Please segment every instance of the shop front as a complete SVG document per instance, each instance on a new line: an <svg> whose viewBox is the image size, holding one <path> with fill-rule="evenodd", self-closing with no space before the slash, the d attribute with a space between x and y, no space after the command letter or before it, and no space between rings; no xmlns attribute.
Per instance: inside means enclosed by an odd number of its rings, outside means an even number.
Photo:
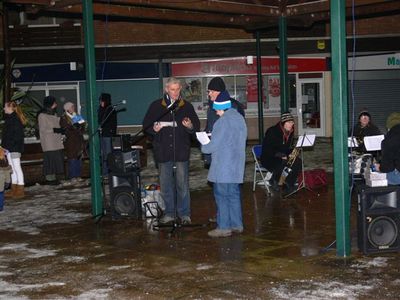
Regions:
<svg viewBox="0 0 400 300"><path fill-rule="evenodd" d="M184 84L183 97L192 103L200 117L204 119L208 107L207 94L207 86L209 81L216 76L222 77L231 96L241 102L245 108L247 122L249 130L249 139L258 139L258 118L257 68L254 60L247 57L235 58L172 63L172 75L181 79ZM297 118L297 128L299 134L308 133L314 133L321 137L326 135L326 102L325 88L326 80L324 80L327 69L326 58L296 58L288 58L289 82L289 104L290 110ZM280 106L280 94L279 57L262 57L262 90L264 125L265 129L277 122L281 111Z"/></svg>

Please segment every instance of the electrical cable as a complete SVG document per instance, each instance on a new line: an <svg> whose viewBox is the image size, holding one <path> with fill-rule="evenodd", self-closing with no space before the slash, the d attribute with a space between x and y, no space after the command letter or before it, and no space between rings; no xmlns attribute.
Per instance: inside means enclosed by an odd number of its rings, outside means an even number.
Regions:
<svg viewBox="0 0 400 300"><path fill-rule="evenodd" d="M108 59L107 54L107 50L109 43L109 16L110 0L108 0L107 3L108 4L107 8L107 12L105 16L105 20L104 37L104 46L102 67L101 82L101 88L102 94L104 91L104 79L107 61Z"/></svg>

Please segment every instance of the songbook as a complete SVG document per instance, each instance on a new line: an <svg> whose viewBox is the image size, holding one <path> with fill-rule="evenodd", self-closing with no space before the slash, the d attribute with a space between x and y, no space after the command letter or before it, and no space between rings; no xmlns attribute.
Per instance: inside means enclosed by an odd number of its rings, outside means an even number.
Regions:
<svg viewBox="0 0 400 300"><path fill-rule="evenodd" d="M356 138L354 137L348 137L348 147L351 148L351 147L354 148L359 147L359 145Z"/></svg>
<svg viewBox="0 0 400 300"><path fill-rule="evenodd" d="M316 138L316 135L314 134L304 134L306 135L299 136L297 141L296 148L299 147L308 147L313 146Z"/></svg>
<svg viewBox="0 0 400 300"><path fill-rule="evenodd" d="M203 132L196 132L196 137L199 142L203 145L205 145L209 143L210 141L210 139L208 135L205 131L201 131Z"/></svg>
<svg viewBox="0 0 400 300"><path fill-rule="evenodd" d="M384 139L384 135L376 135L372 136L368 136L364 137L364 144L367 151L376 151L381 150L381 143Z"/></svg>

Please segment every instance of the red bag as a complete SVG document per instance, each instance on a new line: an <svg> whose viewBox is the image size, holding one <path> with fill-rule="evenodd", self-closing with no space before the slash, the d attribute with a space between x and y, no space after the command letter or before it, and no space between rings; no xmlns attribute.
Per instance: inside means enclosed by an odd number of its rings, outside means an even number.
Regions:
<svg viewBox="0 0 400 300"><path fill-rule="evenodd" d="M304 171L305 182L304 182L306 187L313 188L325 186L327 185L327 178L326 173L324 169L312 169L314 170L310 170ZM301 184L302 182L302 173L300 173L298 177L298 183Z"/></svg>

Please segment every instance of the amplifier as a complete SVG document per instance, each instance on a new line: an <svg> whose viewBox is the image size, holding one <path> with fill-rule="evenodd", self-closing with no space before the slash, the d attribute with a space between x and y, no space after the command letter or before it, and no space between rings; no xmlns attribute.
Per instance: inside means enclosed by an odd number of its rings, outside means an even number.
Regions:
<svg viewBox="0 0 400 300"><path fill-rule="evenodd" d="M109 154L107 160L109 168L111 172L118 173L122 173L131 172L140 169L140 153L138 149L137 149L126 152L120 151L115 151Z"/></svg>
<svg viewBox="0 0 400 300"><path fill-rule="evenodd" d="M112 137L112 149L118 151L126 152L131 150L131 145L132 147L131 140L131 136L128 134L124 134L120 135L116 135Z"/></svg>

